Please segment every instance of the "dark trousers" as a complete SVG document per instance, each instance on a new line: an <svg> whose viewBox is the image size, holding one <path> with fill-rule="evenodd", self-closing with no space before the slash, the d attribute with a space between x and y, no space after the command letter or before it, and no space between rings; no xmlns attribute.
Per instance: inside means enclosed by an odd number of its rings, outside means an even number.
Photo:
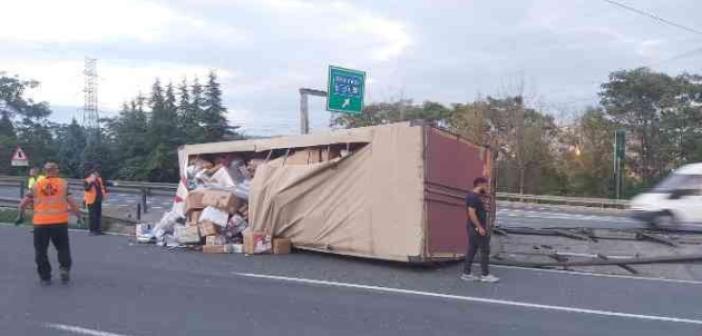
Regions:
<svg viewBox="0 0 702 336"><path fill-rule="evenodd" d="M479 249L480 251L480 262L482 275L488 275L489 271L488 264L489 264L490 242L490 235L482 236L478 233L472 225L468 225L468 236L469 240L467 253L465 258L464 271L465 274L470 274L473 261Z"/></svg>
<svg viewBox="0 0 702 336"><path fill-rule="evenodd" d="M49 242L52 243L57 251L59 264L61 269L70 270L72 262L70 252L68 229L68 224L53 224L51 225L35 225L33 234L35 251L35 260L37 267L38 274L42 280L47 280L51 278L51 265L48 258L48 252Z"/></svg>
<svg viewBox="0 0 702 336"><path fill-rule="evenodd" d="M92 204L88 205L89 217L89 228L90 232L94 232L97 233L101 232L101 222L102 204L102 200L97 200Z"/></svg>

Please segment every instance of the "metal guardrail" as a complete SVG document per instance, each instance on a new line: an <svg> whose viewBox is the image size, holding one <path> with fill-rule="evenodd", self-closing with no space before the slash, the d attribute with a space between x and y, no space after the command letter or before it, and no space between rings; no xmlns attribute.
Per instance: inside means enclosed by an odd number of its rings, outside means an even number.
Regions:
<svg viewBox="0 0 702 336"><path fill-rule="evenodd" d="M514 201L528 203L536 203L562 205L580 206L606 208L627 208L629 204L629 200L619 200L599 198L572 197L543 195L536 195L502 192L497 192L497 200ZM142 195L142 206L145 213L147 209L147 196L153 195L170 196L174 195L178 185L175 183L162 183L112 180L106 181L111 192L133 193ZM0 176L0 186L13 186L25 188L26 178L14 176ZM82 188L83 181L78 179L67 179L71 187L76 188Z"/></svg>
<svg viewBox="0 0 702 336"><path fill-rule="evenodd" d="M497 200L515 201L529 203L536 203L553 204L577 206L608 208L626 208L630 205L628 200L621 200L598 198L571 197L542 195L534 195L513 193L497 192Z"/></svg>
<svg viewBox="0 0 702 336"><path fill-rule="evenodd" d="M137 219L140 219L142 213L147 213L149 208L148 200L148 196L158 195L161 196L174 196L178 185L174 183L157 183L149 182L127 181L110 180L106 182L109 191L113 192L137 194L141 195L139 203L135 205L136 209ZM0 186L11 187L17 188L18 192L18 199L22 198L26 191L27 178L16 176L0 176ZM83 180L77 179L66 179L71 189L76 190L83 190ZM4 204L8 201L0 198L0 204Z"/></svg>
<svg viewBox="0 0 702 336"><path fill-rule="evenodd" d="M105 182L112 188L110 189L135 190L147 189L150 190L162 190L175 191L178 185L174 183L142 182L138 181L131 181L109 180ZM10 183L26 183L27 179L26 177L10 176L0 176L0 185L6 185ZM82 188L83 180L77 179L66 179L72 187L81 186Z"/></svg>

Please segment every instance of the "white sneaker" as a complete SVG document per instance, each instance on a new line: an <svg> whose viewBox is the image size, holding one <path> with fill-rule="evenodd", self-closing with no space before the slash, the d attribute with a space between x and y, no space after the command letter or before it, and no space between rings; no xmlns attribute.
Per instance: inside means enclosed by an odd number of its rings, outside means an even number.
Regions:
<svg viewBox="0 0 702 336"><path fill-rule="evenodd" d="M481 276L480 279L481 282L490 283L495 283L500 281L501 280L497 277L493 275L490 274L486 276Z"/></svg>
<svg viewBox="0 0 702 336"><path fill-rule="evenodd" d="M468 281L479 281L480 279L479 277L471 274L462 274L460 277L461 280Z"/></svg>

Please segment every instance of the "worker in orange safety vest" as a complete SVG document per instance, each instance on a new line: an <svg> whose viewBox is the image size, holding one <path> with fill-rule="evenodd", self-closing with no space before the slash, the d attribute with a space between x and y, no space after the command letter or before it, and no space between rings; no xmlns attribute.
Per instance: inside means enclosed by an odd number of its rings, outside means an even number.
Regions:
<svg viewBox="0 0 702 336"><path fill-rule="evenodd" d="M88 208L89 216L89 229L91 235L102 235L101 224L102 202L107 196L107 192L104 181L101 177L97 168L91 169L89 175L84 180L84 202Z"/></svg>
<svg viewBox="0 0 702 336"><path fill-rule="evenodd" d="M68 232L68 223L71 212L80 219L80 212L79 205L72 199L67 182L58 176L59 168L55 162L47 162L44 167L47 174L45 178L38 181L34 184L32 189L20 203L20 213L32 203L34 212L32 220L34 229L33 233L35 252L35 260L40 280L42 285L51 285L51 265L48 259L48 252L49 242L53 243L57 251L60 269L60 278L63 283L68 283L70 279L70 270L72 264Z"/></svg>

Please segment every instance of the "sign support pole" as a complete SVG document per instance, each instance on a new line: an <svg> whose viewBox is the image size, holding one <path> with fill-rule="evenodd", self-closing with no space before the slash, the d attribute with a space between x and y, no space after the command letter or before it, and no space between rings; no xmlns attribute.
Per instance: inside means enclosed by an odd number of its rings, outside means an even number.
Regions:
<svg viewBox="0 0 702 336"><path fill-rule="evenodd" d="M309 134L309 105L308 96L327 97L327 92L320 90L305 88L299 88L300 98L300 122L301 134Z"/></svg>
<svg viewBox="0 0 702 336"><path fill-rule="evenodd" d="M301 134L309 134L309 118L308 99L308 95L300 90L300 120Z"/></svg>
<svg viewBox="0 0 702 336"><path fill-rule="evenodd" d="M622 129L615 130L614 147L613 153L614 155L613 159L614 167L614 187L615 199L621 199L623 178L622 163L625 158L626 136L626 131Z"/></svg>

